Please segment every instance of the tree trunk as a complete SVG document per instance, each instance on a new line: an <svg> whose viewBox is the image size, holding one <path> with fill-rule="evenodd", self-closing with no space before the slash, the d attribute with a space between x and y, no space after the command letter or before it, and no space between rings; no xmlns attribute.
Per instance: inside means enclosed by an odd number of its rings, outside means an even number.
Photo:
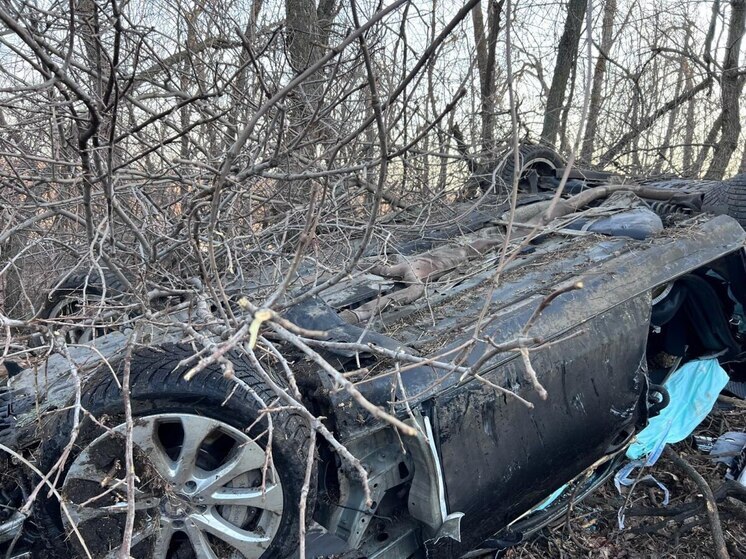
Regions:
<svg viewBox="0 0 746 559"><path fill-rule="evenodd" d="M730 0L731 11L728 36L721 79L722 121L720 140L716 148L709 168L705 176L706 180L718 180L722 178L737 147L741 130L739 98L743 88L744 80L738 73L740 50L746 19L746 0Z"/></svg>
<svg viewBox="0 0 746 559"><path fill-rule="evenodd" d="M587 4L587 0L570 0L564 30L559 44L554 73L548 96L541 137L543 142L549 145L554 145L559 134L561 114L564 103L566 89L572 66L577 57L579 42Z"/></svg>
<svg viewBox="0 0 746 559"><path fill-rule="evenodd" d="M717 140L722 127L722 121L723 117L721 113L713 124L704 141L696 160L693 165L691 171L692 176L697 177L701 175L703 165L712 146L714 146Z"/></svg>
<svg viewBox="0 0 746 559"><path fill-rule="evenodd" d="M320 0L318 7L315 0L285 0L286 12L286 46L291 66L297 75L320 60L326 52L331 24L337 10L337 0ZM324 71L320 70L307 78L289 97L291 105L288 115L289 142L297 141L299 145L288 164L288 170L299 171L307 167L307 162L317 158L317 146L323 144L328 132L318 119L316 109L321 104L324 91ZM286 182L286 192L283 202L308 200L312 186L312 181L306 180Z"/></svg>
<svg viewBox="0 0 746 559"><path fill-rule="evenodd" d="M25 283L24 272L25 257L17 257L24 248L26 243L26 232L18 231L11 235L4 248L0 246L0 255L2 264L15 260L14 264L8 268L4 276L4 285L0 286L2 290L2 310L7 317L19 319L25 318L27 307L25 303L24 288Z"/></svg>
<svg viewBox="0 0 746 559"><path fill-rule="evenodd" d="M711 10L711 15L707 33L706 35L703 56L704 61L707 63L709 69L713 62L712 55L712 43L714 38L718 20L719 18L720 0L714 0Z"/></svg>
<svg viewBox="0 0 746 559"><path fill-rule="evenodd" d="M311 0L286 0L286 41L290 62L295 72L299 73L319 59L322 54L319 42L320 30L315 2Z"/></svg>
<svg viewBox="0 0 746 559"><path fill-rule="evenodd" d="M482 154L489 157L495 150L495 142L494 135L495 129L496 85L495 81L496 67L496 46L500 23L500 17L504 1L489 0L487 13L488 15L486 31L482 12L481 3L472 10L472 18L477 55L477 64L480 83L481 123L481 130L480 139Z"/></svg>
<svg viewBox="0 0 746 559"><path fill-rule="evenodd" d="M186 29L186 46L188 51L192 52L198 41L198 20L204 9L204 4L197 3L192 10L187 9L184 14L184 22ZM194 76L191 71L194 61L189 54L185 59L182 66L180 74L180 86L182 91L189 92L193 83ZM180 158L185 161L192 159L192 140L188 135L184 135L180 141ZM193 108L191 104L187 104L180 109L180 125L182 130L187 130L192 119ZM187 195L189 187L185 184L181 184L180 189L183 196Z"/></svg>
<svg viewBox="0 0 746 559"><path fill-rule="evenodd" d="M694 149L693 143L694 141L694 132L696 127L695 116L695 103L694 99L690 99L687 103L684 137L683 157L682 168L684 176L688 177L692 176L692 169ZM687 58L682 56L682 66L685 78L685 90L690 90L693 85L693 71L690 62ZM691 36L690 33L687 33L685 48L689 50Z"/></svg>
<svg viewBox="0 0 746 559"><path fill-rule="evenodd" d="M739 166L738 171L739 174L746 173L746 146L744 146L741 159Z"/></svg>
<svg viewBox="0 0 746 559"><path fill-rule="evenodd" d="M317 8L315 0L286 0L286 42L290 62L295 72L299 73L316 62L325 54L330 26L336 11L336 0L321 0ZM299 87L301 109L297 114L302 119L309 116L313 112L309 109L320 101L322 90L322 82L317 75L313 75Z"/></svg>
<svg viewBox="0 0 746 559"><path fill-rule="evenodd" d="M560 151L566 153L570 151L570 142L567 133L567 125L574 96L577 73L577 60L573 60L572 69L568 91L567 101L562 110L559 136L560 140Z"/></svg>
<svg viewBox="0 0 746 559"><path fill-rule="evenodd" d="M608 55L613 43L613 26L616 13L616 0L605 0L602 28L601 49L594 70L587 122L581 152L581 158L587 162L591 162L593 154L595 138L597 132L599 115L602 102L602 91Z"/></svg>

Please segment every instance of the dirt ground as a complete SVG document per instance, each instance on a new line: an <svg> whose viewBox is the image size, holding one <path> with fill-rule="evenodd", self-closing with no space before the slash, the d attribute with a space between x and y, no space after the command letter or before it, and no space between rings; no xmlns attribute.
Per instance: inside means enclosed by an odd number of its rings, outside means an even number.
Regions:
<svg viewBox="0 0 746 559"><path fill-rule="evenodd" d="M706 515L702 514L687 518L684 523L674 520L675 516L668 516L645 514L637 517L637 513L650 513L652 508L663 514L685 507L690 503L703 501L702 494L693 480L667 457L663 456L656 464L643 473L652 475L670 490L670 503L664 508L662 504L663 490L639 483L628 499L627 493L619 495L612 480L572 509L569 515L522 546L508 550L504 557L510 559L558 558L563 559L585 558L614 559L699 558L715 557L712 531ZM729 496L717 505L724 536L730 557L736 559L746 558L746 503ZM746 431L746 403L741 402L741 407L720 403L693 434L703 436L716 437L728 431ZM714 491L724 482L725 465L716 463L708 454L699 451L692 436L680 443L673 445L673 449L702 475ZM625 530L618 530L617 514L626 501Z"/></svg>

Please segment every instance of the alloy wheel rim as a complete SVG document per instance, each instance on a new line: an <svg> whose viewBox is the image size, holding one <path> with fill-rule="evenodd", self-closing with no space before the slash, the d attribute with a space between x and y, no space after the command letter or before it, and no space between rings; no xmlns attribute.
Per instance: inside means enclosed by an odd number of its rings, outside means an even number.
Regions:
<svg viewBox="0 0 746 559"><path fill-rule="evenodd" d="M257 559L267 550L278 530L284 508L282 484L271 463L264 467L267 460L264 449L246 434L223 422L208 417L186 414L155 414L135 419L132 434L136 480L135 499L135 523L132 540L132 555L158 559L167 559L190 548L194 559ZM118 556L127 510L124 458L126 425L121 424L88 444L73 461L64 479L62 493L67 511L62 514L66 530L69 534L74 524L92 550L105 547L102 557L114 559Z"/></svg>

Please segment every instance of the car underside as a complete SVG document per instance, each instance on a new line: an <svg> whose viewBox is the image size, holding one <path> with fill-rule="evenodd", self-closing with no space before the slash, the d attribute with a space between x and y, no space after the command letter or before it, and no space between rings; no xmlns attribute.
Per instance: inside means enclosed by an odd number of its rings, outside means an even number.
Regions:
<svg viewBox="0 0 746 559"><path fill-rule="evenodd" d="M338 556L353 558L468 557L514 545L548 524L618 470L633 439L666 404L665 380L684 363L714 357L733 378L743 376L743 307L746 303L745 232L725 194L713 201L708 184L674 181L627 185L588 173L570 179L563 214L553 192L563 172L545 158L520 169L525 191L515 212L488 191L478 202L459 202L423 226L415 214L391 224L393 240L371 244L359 272L283 310L282 320L296 330L275 329L271 335L283 354L226 352L233 365L230 374L215 360L192 375L195 341L164 320L138 331L139 344L131 350L132 328L93 326L73 318L53 336L68 336L68 353L38 349L34 363L15 367L3 390L0 441L6 449L2 487L1 551L10 557L117 557L127 515L127 463L138 473L131 556L139 558L281 558L297 553L300 523L315 521ZM49 299L47 320L64 325L69 308L84 308L86 291L95 296L96 282L75 277L59 284ZM229 295L248 326L256 312L241 303L263 279L259 273L254 283L235 286ZM286 332L301 332L304 342L356 388L341 390L340 380L307 351L287 343ZM360 396L410 428L413 435L359 405ZM325 278L300 266L297 295ZM174 323L196 313L190 305L179 300L170 314ZM298 401L320 421L320 426L291 410ZM39 481L63 455L65 464L54 479ZM308 451L309 433L324 429L340 447L321 435ZM353 456L368 475L365 483L345 453ZM40 493L31 511L23 507L33 491ZM579 195L588 198L584 206L572 205ZM216 344L226 341L204 329Z"/></svg>

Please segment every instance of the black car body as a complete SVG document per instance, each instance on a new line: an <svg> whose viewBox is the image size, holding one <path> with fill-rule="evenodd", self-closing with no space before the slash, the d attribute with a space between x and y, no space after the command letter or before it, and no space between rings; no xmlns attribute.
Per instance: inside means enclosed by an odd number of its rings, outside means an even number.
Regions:
<svg viewBox="0 0 746 559"><path fill-rule="evenodd" d="M735 325L740 305L745 303L744 228L732 217L694 214L677 216L654 235L603 235L557 227L524 246L518 256L504 267L497 285L493 279L500 252L488 252L440 278L421 301L381 310L369 325L346 323L343 313L403 286L369 273L344 282L286 311L285 318L301 328L327 331L330 341L356 341L431 358L441 365L411 364L391 375L393 359L374 352L352 354L327 346L323 355L340 370L351 373L363 397L417 428L418 436L399 436L390 424L366 412L315 363L300 356L292 362L306 405L321 417L338 440L357 457L368 472L372 503L369 507L359 477L324 441L319 442L313 518L330 534L345 543L347 557L404 559L428 551L428 557L450 558L499 549L528 535L563 512L571 495L578 500L614 472L630 442L660 407L661 380L667 371L651 362L666 335L684 336L678 363L711 354L736 364L742 348ZM33 456L40 443L39 415L64 406L75 396L68 359L54 354L41 369L26 369L11 378L4 396L7 412L1 441L21 455ZM97 337L72 355L86 380L100 370L103 356L115 364L122 361L126 336L115 329ZM402 241L400 253L411 256L462 239L452 234ZM530 362L548 396L545 400L526 377L522 354L509 344L519 336L530 337ZM497 209L486 204L460 233L481 234L494 225ZM183 333L153 331L147 343L168 352L174 343L183 345ZM574 487L545 509L535 508L564 483ZM4 527L6 545L21 524L14 515ZM704 286L693 295L682 296L677 286L694 282ZM652 326L651 316L666 307L667 321ZM501 386L531 403L532 407L490 385ZM279 557L286 553L272 546L261 557ZM462 372L476 363L481 380ZM487 304L487 320L477 320ZM298 514L287 507L282 514Z"/></svg>

